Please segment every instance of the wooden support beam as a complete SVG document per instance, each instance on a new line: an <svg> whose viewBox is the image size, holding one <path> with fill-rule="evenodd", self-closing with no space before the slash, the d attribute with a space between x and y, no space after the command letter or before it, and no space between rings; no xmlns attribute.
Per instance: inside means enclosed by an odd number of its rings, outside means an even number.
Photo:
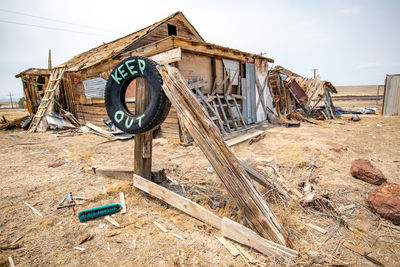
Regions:
<svg viewBox="0 0 400 267"><path fill-rule="evenodd" d="M152 147L153 131L149 131L142 134L135 134L134 141L135 139L134 160L134 168L135 174L139 175L147 179L151 179L152 174L151 170L152 164ZM136 78L136 93L135 114L139 114L143 113L146 107L150 101L150 90L147 83L144 79L140 78Z"/></svg>
<svg viewBox="0 0 400 267"><path fill-rule="evenodd" d="M257 231L260 235L273 241L285 245L290 243L286 231L274 214L270 209L264 199L250 180L250 178L236 157L223 140L215 125L207 116L193 93L188 87L186 80L177 69L169 66L159 66L158 69L163 79L163 89L175 108L182 116L182 120L190 134L201 149L222 181L231 197L235 200L241 209L252 228Z"/></svg>

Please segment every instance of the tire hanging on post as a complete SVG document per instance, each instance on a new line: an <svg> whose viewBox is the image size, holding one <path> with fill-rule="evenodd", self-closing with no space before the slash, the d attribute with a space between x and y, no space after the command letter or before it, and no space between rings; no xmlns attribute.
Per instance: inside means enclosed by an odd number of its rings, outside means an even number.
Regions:
<svg viewBox="0 0 400 267"><path fill-rule="evenodd" d="M162 88L163 81L160 74L156 68L157 63L148 58L140 56L134 56L121 61L112 71L107 82L105 92L105 105L109 117L116 127L127 133L134 134L143 133L153 129L164 121L167 116L170 109L171 103L165 94ZM129 111L125 99L126 90L131 82L138 77L144 78L148 82L150 93L150 101L144 112L136 115Z"/></svg>

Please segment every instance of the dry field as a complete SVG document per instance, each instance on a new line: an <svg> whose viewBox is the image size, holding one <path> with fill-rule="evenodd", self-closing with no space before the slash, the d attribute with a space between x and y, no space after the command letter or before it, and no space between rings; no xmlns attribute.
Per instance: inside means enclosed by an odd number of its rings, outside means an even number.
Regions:
<svg viewBox="0 0 400 267"><path fill-rule="evenodd" d="M362 85L358 86L336 86L338 93L332 95L334 102L334 107L360 107L377 108L379 113L382 108L384 88L384 85Z"/></svg>
<svg viewBox="0 0 400 267"><path fill-rule="evenodd" d="M254 259L253 263L241 256L235 258L216 240L217 230L134 188L130 182L93 175L90 166L133 166L133 155L134 141L109 141L105 138L90 134L74 135L51 132L30 134L20 130L0 132L0 215L0 245L5 246L17 239L21 248L0 251L0 267L11 255L17 266L244 266L288 265L299 266L324 266L339 262L346 263L351 266L375 266L372 262L343 246L343 241L352 244L386 266L397 266L400 259L400 231L391 227L392 223L371 212L366 204L367 194L374 186L351 177L349 171L352 159L367 158L387 176L389 182L400 183L400 117L361 116L361 122L352 122L345 116L339 120L322 122L318 125L303 123L300 128L274 127L266 131L265 138L250 145L246 142L231 148L235 154L252 166L265 174L275 175L270 166L277 166L287 181L296 187L310 177L316 193L326 196L341 212L351 230L340 224L330 212L323 207L301 206L295 203L285 201L273 190L257 186L289 233L294 246L301 254L295 261L268 257L248 248L242 247ZM153 170L165 169L168 176L177 181L179 185L168 185L172 190L204 206L220 216L227 216L241 223L245 223L233 200L228 196L216 174L206 170L210 165L199 148L195 146L185 147L178 145L176 141L160 138L154 140L153 159ZM122 227L116 228L101 217L81 224L76 214L81 210L112 203L119 202L119 192L124 192L127 203L127 213L113 216ZM68 192L87 199L78 201L75 210L71 208L55 209ZM92 234L94 238L79 246L78 238L85 234ZM328 232L323 234L305 224L318 225ZM35 207L44 217L37 216L23 201ZM152 222L157 222L167 228L168 232L163 232ZM47 165L63 161L63 166L52 168ZM313 160L318 167L311 172L309 167ZM354 204L349 210L342 208ZM84 252L73 247L82 247Z"/></svg>

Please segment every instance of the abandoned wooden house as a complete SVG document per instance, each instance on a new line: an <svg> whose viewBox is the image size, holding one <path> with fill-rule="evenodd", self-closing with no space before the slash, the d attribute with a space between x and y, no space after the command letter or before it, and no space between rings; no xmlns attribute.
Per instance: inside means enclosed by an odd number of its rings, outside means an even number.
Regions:
<svg viewBox="0 0 400 267"><path fill-rule="evenodd" d="M267 120L273 113L272 98L267 83L268 66L273 60L269 58L205 42L205 41L181 12L176 12L168 17L141 30L78 55L65 63L66 69L62 76L62 81L55 107L60 106L65 110L71 112L81 123L90 122L97 125L103 125L102 119L108 118L104 102L104 93L107 80L111 72L118 62L127 57L139 55L149 57L159 63L169 63L179 69L197 95L199 100L225 136L231 132L248 128L248 124ZM183 136L176 110L171 108L169 115L160 128L162 136L180 139ZM135 79L127 89L125 102L129 108L134 107L135 85ZM166 57L168 62L163 62Z"/></svg>

